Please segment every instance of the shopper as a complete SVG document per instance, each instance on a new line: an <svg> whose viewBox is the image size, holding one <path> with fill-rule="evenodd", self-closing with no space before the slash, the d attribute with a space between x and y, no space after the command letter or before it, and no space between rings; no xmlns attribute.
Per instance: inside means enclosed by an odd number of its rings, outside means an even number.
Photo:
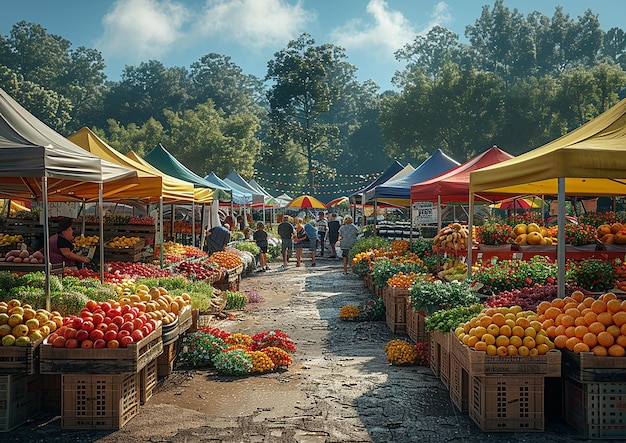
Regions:
<svg viewBox="0 0 626 443"><path fill-rule="evenodd" d="M330 258L337 258L336 248L336 244L338 240L338 235L339 229L341 225L337 218L337 214L332 212L329 216L327 236L329 241L330 249Z"/></svg>
<svg viewBox="0 0 626 443"><path fill-rule="evenodd" d="M342 251L343 263L343 271L344 275L347 275L347 267L349 256L350 249L353 247L357 239L358 233L358 229L353 223L352 216L348 215L344 218L342 226L338 230L340 247Z"/></svg>
<svg viewBox="0 0 626 443"><path fill-rule="evenodd" d="M316 250L318 238L318 232L315 220L311 220L306 224L304 225L304 229L306 233L307 238L309 242L309 249L311 253L311 265L312 267L316 266Z"/></svg>
<svg viewBox="0 0 626 443"><path fill-rule="evenodd" d="M260 271L264 271L269 270L266 259L266 255L268 250L268 235L264 228L265 228L263 222L258 221L256 228L257 228L253 235L253 239L257 245L260 249L259 259L261 268Z"/></svg>
<svg viewBox="0 0 626 443"><path fill-rule="evenodd" d="M211 254L220 251L224 251L231 238L230 230L229 229L230 227L227 223L222 226L218 225L208 230L207 233L208 253Z"/></svg>
<svg viewBox="0 0 626 443"><path fill-rule="evenodd" d="M290 217L286 217L278 226L278 234L281 239L281 249L283 261L283 267L286 268L288 264L288 260L292 250L293 250L293 237L295 233L295 229L293 225L293 219Z"/></svg>
<svg viewBox="0 0 626 443"><path fill-rule="evenodd" d="M302 255L302 251L304 247L309 247L310 243L308 240L308 236L304 228L303 221L301 218L297 217L295 220L296 225L295 227L294 246L296 253L296 267L299 267L301 265Z"/></svg>
<svg viewBox="0 0 626 443"><path fill-rule="evenodd" d="M57 233L50 237L49 242L49 247L50 263L54 264L65 263L64 267L73 268L77 268L77 262L85 264L89 263L89 258L74 253L72 220L68 219L62 219L58 224Z"/></svg>
<svg viewBox="0 0 626 443"><path fill-rule="evenodd" d="M319 239L320 247L321 250L320 255L322 258L324 255L325 243L325 239L328 228L328 223L325 217L324 211L320 211L318 214L318 218L315 224L317 231L317 235Z"/></svg>

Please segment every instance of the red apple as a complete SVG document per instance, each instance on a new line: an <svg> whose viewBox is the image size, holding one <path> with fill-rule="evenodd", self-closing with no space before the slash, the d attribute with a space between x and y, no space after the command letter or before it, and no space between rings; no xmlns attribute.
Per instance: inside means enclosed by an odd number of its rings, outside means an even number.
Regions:
<svg viewBox="0 0 626 443"><path fill-rule="evenodd" d="M115 339L112 340L107 342L107 347L110 348L119 348L119 341Z"/></svg>
<svg viewBox="0 0 626 443"><path fill-rule="evenodd" d="M46 337L46 343L51 344L52 344L55 339L55 338L59 336L58 333L54 332L50 334Z"/></svg>
<svg viewBox="0 0 626 443"><path fill-rule="evenodd" d="M79 343L77 339L73 338L69 338L71 339L66 339L65 343L65 347L68 348L77 348L79 347Z"/></svg>
<svg viewBox="0 0 626 443"><path fill-rule="evenodd" d="M132 322L128 321L130 322L125 322L121 325L120 329L122 330L126 330L130 332L131 332L134 330L134 326Z"/></svg>
<svg viewBox="0 0 626 443"><path fill-rule="evenodd" d="M52 343L52 346L58 348L64 348L65 346L66 339L62 336L61 337L60 335L56 337Z"/></svg>
<svg viewBox="0 0 626 443"><path fill-rule="evenodd" d="M102 322L95 325L95 329L97 329L103 331L103 332L107 330L108 329L108 325L106 322Z"/></svg>
<svg viewBox="0 0 626 443"><path fill-rule="evenodd" d="M81 329L87 331L87 332L91 332L95 327L94 323L90 320L84 320L82 325Z"/></svg>
<svg viewBox="0 0 626 443"><path fill-rule="evenodd" d="M110 330L104 334L104 339L107 343L108 342L111 340L117 339L116 338L117 336L117 332Z"/></svg>
<svg viewBox="0 0 626 443"><path fill-rule="evenodd" d="M122 337L119 341L120 345L120 347L125 348L130 344L133 344L134 342L133 338L130 336L124 336L126 337Z"/></svg>
<svg viewBox="0 0 626 443"><path fill-rule="evenodd" d="M133 341L137 342L141 341L144 337L144 335L142 331L140 330L134 330L133 332L132 330L131 337L135 340Z"/></svg>
<svg viewBox="0 0 626 443"><path fill-rule="evenodd" d="M106 314L111 308L111 307L110 303L106 302L102 302L101 304L100 302L100 307Z"/></svg>
<svg viewBox="0 0 626 443"><path fill-rule="evenodd" d="M109 323L106 330L111 330L117 332L119 331L119 328L117 324L113 323Z"/></svg>
<svg viewBox="0 0 626 443"><path fill-rule="evenodd" d="M76 336L75 337L78 342L81 342L88 339L89 337L89 332L83 329L81 329L76 332Z"/></svg>
<svg viewBox="0 0 626 443"><path fill-rule="evenodd" d="M129 305L124 305L121 307L121 311L123 315L130 312L131 308L131 306Z"/></svg>
<svg viewBox="0 0 626 443"><path fill-rule="evenodd" d="M124 337L129 336L131 336L131 332L126 330L120 330L117 334L117 339L119 340Z"/></svg>
<svg viewBox="0 0 626 443"><path fill-rule="evenodd" d="M80 311L79 316L82 318L90 317L92 316L92 312L87 308L84 308Z"/></svg>
<svg viewBox="0 0 626 443"><path fill-rule="evenodd" d="M107 342L103 339L98 339L94 341L94 345L93 347L98 349L103 348L105 348Z"/></svg>
<svg viewBox="0 0 626 443"><path fill-rule="evenodd" d="M67 339L72 339L76 337L77 330L71 327L67 327L65 331L64 336Z"/></svg>
<svg viewBox="0 0 626 443"><path fill-rule="evenodd" d="M80 317L74 317L72 321L72 327L75 329L81 329L83 321L84 320Z"/></svg>
<svg viewBox="0 0 626 443"><path fill-rule="evenodd" d="M118 308L112 308L107 311L107 316L113 318L120 316L120 318L122 314L120 309Z"/></svg>
<svg viewBox="0 0 626 443"><path fill-rule="evenodd" d="M91 331L89 335L90 340L94 341L98 339L103 339L104 337L104 333L102 330L98 329L95 329Z"/></svg>
<svg viewBox="0 0 626 443"><path fill-rule="evenodd" d="M124 320L122 316L116 316L112 318L112 322L116 324L118 325L116 326L121 326L124 322Z"/></svg>
<svg viewBox="0 0 626 443"><path fill-rule="evenodd" d="M96 301L92 300L88 300L86 303L86 308L90 310L88 311L94 312L97 307L98 307L98 303Z"/></svg>
<svg viewBox="0 0 626 443"><path fill-rule="evenodd" d="M99 313L94 313L93 316L93 323L97 325L98 324L103 322L105 317L103 314Z"/></svg>
<svg viewBox="0 0 626 443"><path fill-rule="evenodd" d="M150 323L146 324L140 328L141 331L144 336L145 337L146 337L151 334L152 331L150 329L149 324Z"/></svg>
<svg viewBox="0 0 626 443"><path fill-rule="evenodd" d="M112 323L112 318L110 317L105 317L103 322L108 325L108 324Z"/></svg>
<svg viewBox="0 0 626 443"><path fill-rule="evenodd" d="M133 321L134 330L135 329L139 329L143 327L144 325L144 321L139 318L135 318Z"/></svg>
<svg viewBox="0 0 626 443"><path fill-rule="evenodd" d="M130 313L132 312L128 312L124 314L122 316L125 322L132 322L135 318L134 314Z"/></svg>
<svg viewBox="0 0 626 443"><path fill-rule="evenodd" d="M91 340L88 339L81 342L81 348L86 349L90 349L94 347L94 342Z"/></svg>
<svg viewBox="0 0 626 443"><path fill-rule="evenodd" d="M139 308L135 306L134 305L131 309L131 311L135 316L135 317L139 316L141 312Z"/></svg>

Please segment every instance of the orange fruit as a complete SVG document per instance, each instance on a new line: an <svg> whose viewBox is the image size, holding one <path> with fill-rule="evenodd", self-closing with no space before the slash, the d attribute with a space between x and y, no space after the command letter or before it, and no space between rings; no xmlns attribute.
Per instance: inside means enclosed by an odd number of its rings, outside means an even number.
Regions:
<svg viewBox="0 0 626 443"><path fill-rule="evenodd" d="M558 325L555 329L555 334L556 336L561 335L565 335L565 330L566 330L565 326L562 325Z"/></svg>
<svg viewBox="0 0 626 443"><path fill-rule="evenodd" d="M583 342L589 346L589 348L592 348L597 345L598 342L596 334L595 334L591 332L587 332L582 338Z"/></svg>
<svg viewBox="0 0 626 443"><path fill-rule="evenodd" d="M597 335L602 332L605 331L606 327L601 322L597 321L588 326L589 331Z"/></svg>
<svg viewBox="0 0 626 443"><path fill-rule="evenodd" d="M497 312L495 308L494 307L491 307L484 309L483 312L481 312L487 316L492 316Z"/></svg>
<svg viewBox="0 0 626 443"><path fill-rule="evenodd" d="M578 307L579 303L580 302L573 301L569 301L571 302L567 302L563 308L564 313L565 312L569 309L575 309Z"/></svg>
<svg viewBox="0 0 626 443"><path fill-rule="evenodd" d="M507 347L505 346L500 346L498 347L497 348L497 355L503 357L508 355Z"/></svg>
<svg viewBox="0 0 626 443"><path fill-rule="evenodd" d="M516 319L516 325L519 326L520 326L525 329L529 327L530 326L530 322L527 318L521 317Z"/></svg>
<svg viewBox="0 0 626 443"><path fill-rule="evenodd" d="M583 315L576 317L575 320L574 325L577 326L585 326L587 325Z"/></svg>
<svg viewBox="0 0 626 443"><path fill-rule="evenodd" d="M565 315L562 311L555 319L555 324L559 325L562 324L562 320Z"/></svg>
<svg viewBox="0 0 626 443"><path fill-rule="evenodd" d="M589 346L586 344L582 342L581 342L574 345L573 352L577 353L584 352L589 352L590 350Z"/></svg>
<svg viewBox="0 0 626 443"><path fill-rule="evenodd" d="M517 347L513 345L509 345L506 349L507 349L507 355L510 356L517 356L518 354L518 349Z"/></svg>
<svg viewBox="0 0 626 443"><path fill-rule="evenodd" d="M626 324L623 324L620 329L621 329L621 333L622 335L626 335Z"/></svg>
<svg viewBox="0 0 626 443"><path fill-rule="evenodd" d="M489 333L482 335L481 341L488 345L494 345L496 341L496 340L495 336Z"/></svg>
<svg viewBox="0 0 626 443"><path fill-rule="evenodd" d="M517 347L519 347L523 345L523 339L520 337L515 335L510 337L510 345Z"/></svg>
<svg viewBox="0 0 626 443"><path fill-rule="evenodd" d="M551 307L551 306L550 302L546 301L541 301L537 306L536 310L537 314L541 314L545 313L546 310Z"/></svg>
<svg viewBox="0 0 626 443"><path fill-rule="evenodd" d="M591 325L593 323L597 321L597 315L595 312L591 311L584 315L584 318L587 325Z"/></svg>
<svg viewBox="0 0 626 443"><path fill-rule="evenodd" d="M606 326L612 325L613 323L613 316L608 312L603 312L598 314L597 320Z"/></svg>
<svg viewBox="0 0 626 443"><path fill-rule="evenodd" d="M592 348L592 350L595 356L607 356L608 354L607 348L604 347L600 345L598 345Z"/></svg>
<svg viewBox="0 0 626 443"><path fill-rule="evenodd" d="M626 348L626 336L624 335L620 335L616 338L615 342L616 344Z"/></svg>
<svg viewBox="0 0 626 443"><path fill-rule="evenodd" d="M534 338L528 336L523 338L523 346L524 346L530 349L534 348L536 346L536 342Z"/></svg>
<svg viewBox="0 0 626 443"><path fill-rule="evenodd" d="M611 325L606 328L606 332L609 332L615 338L616 338L621 335L621 331L620 328L615 325Z"/></svg>
<svg viewBox="0 0 626 443"><path fill-rule="evenodd" d="M553 307L559 308L559 310L564 307L565 303L564 299L556 298L551 301L552 308Z"/></svg>
<svg viewBox="0 0 626 443"><path fill-rule="evenodd" d="M571 337L567 339L566 344L566 348L571 351L573 351L576 344L582 343L582 342L579 338L575 337Z"/></svg>
<svg viewBox="0 0 626 443"><path fill-rule="evenodd" d="M587 334L589 332L587 327L582 325L580 326L576 326L575 331L575 336L579 338L580 339L582 339L586 333Z"/></svg>
<svg viewBox="0 0 626 443"><path fill-rule="evenodd" d="M572 326L567 327L565 331L565 335L568 337L575 337L575 331L576 327L572 325Z"/></svg>
<svg viewBox="0 0 626 443"><path fill-rule="evenodd" d="M608 348L610 346L614 344L615 339L613 335L608 332L604 331L597 334L598 340L598 344L600 345Z"/></svg>
<svg viewBox="0 0 626 443"><path fill-rule="evenodd" d="M617 298L616 294L615 294L611 292L607 292L599 297L599 300L601 300L605 302L605 303L611 300L613 300Z"/></svg>
<svg viewBox="0 0 626 443"><path fill-rule="evenodd" d="M493 335L494 337L498 335L499 335L499 326L495 324L490 324L487 328L486 332L489 334Z"/></svg>
<svg viewBox="0 0 626 443"><path fill-rule="evenodd" d="M525 335L525 329L522 327L518 325L517 325L513 327L511 331L513 336L524 337Z"/></svg>
<svg viewBox="0 0 626 443"><path fill-rule="evenodd" d="M545 317L548 319L556 319L558 315L562 313L560 309L554 306L548 308L545 313Z"/></svg>
<svg viewBox="0 0 626 443"><path fill-rule="evenodd" d="M575 321L574 317L571 316L566 314L561 318L561 320L560 324L566 327L567 328L571 326L574 326Z"/></svg>
<svg viewBox="0 0 626 443"><path fill-rule="evenodd" d="M613 314L613 320L614 324L620 327L626 324L626 313L625 311L621 311Z"/></svg>
<svg viewBox="0 0 626 443"><path fill-rule="evenodd" d="M582 302L584 298L584 296L583 292L576 290L578 291L574 291L571 295L572 296L570 297L579 302Z"/></svg>
<svg viewBox="0 0 626 443"><path fill-rule="evenodd" d="M545 330L551 326L555 326L555 322L554 319L545 319L542 323L541 321L542 327Z"/></svg>
<svg viewBox="0 0 626 443"><path fill-rule="evenodd" d="M474 331L472 335L478 338L479 339L487 332L486 327L485 327L481 325L474 328Z"/></svg>
<svg viewBox="0 0 626 443"><path fill-rule="evenodd" d="M566 343L568 339L569 338L565 335L559 335L554 339L554 343L557 348L562 349L566 347Z"/></svg>
<svg viewBox="0 0 626 443"><path fill-rule="evenodd" d="M606 303L608 312L614 314L618 312L622 312L621 302L619 300L615 299L611 299Z"/></svg>
<svg viewBox="0 0 626 443"><path fill-rule="evenodd" d="M474 349L477 351L486 352L487 348L487 344L486 343L482 341L478 341L474 346Z"/></svg>
<svg viewBox="0 0 626 443"><path fill-rule="evenodd" d="M505 324L505 322L506 318L505 318L504 314L500 313L495 313L492 317L492 323L498 326L499 327Z"/></svg>
<svg viewBox="0 0 626 443"><path fill-rule="evenodd" d="M615 344L608 348L608 353L610 356L617 357L623 357L626 355L626 351L622 346Z"/></svg>
<svg viewBox="0 0 626 443"><path fill-rule="evenodd" d="M505 347L509 345L510 343L509 337L508 336L500 335L497 338L496 336L495 345L498 347Z"/></svg>
<svg viewBox="0 0 626 443"><path fill-rule="evenodd" d="M583 300L583 304L589 308L590 308L593 303L596 300L592 297L587 297Z"/></svg>
<svg viewBox="0 0 626 443"><path fill-rule="evenodd" d="M548 345L546 344L540 344L535 348L533 348L537 350L538 355L545 355L549 350L550 349Z"/></svg>
<svg viewBox="0 0 626 443"><path fill-rule="evenodd" d="M499 328L499 335L503 335L507 337L511 336L512 333L511 328L509 325L504 325Z"/></svg>
<svg viewBox="0 0 626 443"><path fill-rule="evenodd" d="M598 314L603 313L601 312L606 312L606 303L599 299L594 301L590 307L591 307L592 311Z"/></svg>
<svg viewBox="0 0 626 443"><path fill-rule="evenodd" d="M545 331L547 336L551 338L557 337L556 336L555 332L556 328L555 326L549 326Z"/></svg>
<svg viewBox="0 0 626 443"><path fill-rule="evenodd" d="M529 348L528 348L525 346L520 346L518 349L518 355L523 356L528 356L530 352Z"/></svg>
<svg viewBox="0 0 626 443"><path fill-rule="evenodd" d="M590 311L590 308L586 307L584 303L580 303L578 306L578 309L581 313L583 315L588 311Z"/></svg>
<svg viewBox="0 0 626 443"><path fill-rule="evenodd" d="M497 354L497 347L493 345L487 345L486 353L490 356L496 356Z"/></svg>

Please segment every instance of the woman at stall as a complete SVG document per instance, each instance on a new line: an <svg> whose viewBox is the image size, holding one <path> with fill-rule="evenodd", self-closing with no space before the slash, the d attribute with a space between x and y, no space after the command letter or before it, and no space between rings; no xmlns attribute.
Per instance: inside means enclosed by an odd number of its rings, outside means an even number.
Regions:
<svg viewBox="0 0 626 443"><path fill-rule="evenodd" d="M49 242L49 247L50 263L54 264L65 263L65 267L72 268L77 268L77 263L81 263L86 264L90 262L89 258L74 253L72 220L68 219L64 219L59 222L56 234L50 237Z"/></svg>

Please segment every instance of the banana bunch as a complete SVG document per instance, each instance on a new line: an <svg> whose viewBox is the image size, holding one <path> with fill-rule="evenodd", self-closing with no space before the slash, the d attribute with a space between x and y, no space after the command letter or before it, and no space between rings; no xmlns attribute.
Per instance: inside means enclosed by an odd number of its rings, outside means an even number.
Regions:
<svg viewBox="0 0 626 443"><path fill-rule="evenodd" d="M434 246L446 249L463 250L467 249L469 233L467 226L464 226L458 223L454 223L442 229L434 238L433 243Z"/></svg>
<svg viewBox="0 0 626 443"><path fill-rule="evenodd" d="M0 233L0 247L6 246L10 246L15 244L20 243L23 241L23 237L21 234L15 235L4 234Z"/></svg>
<svg viewBox="0 0 626 443"><path fill-rule="evenodd" d="M81 235L74 238L74 240L73 244L78 247L83 246L83 247L97 245L99 242L99 236L95 235L86 237L83 233Z"/></svg>

